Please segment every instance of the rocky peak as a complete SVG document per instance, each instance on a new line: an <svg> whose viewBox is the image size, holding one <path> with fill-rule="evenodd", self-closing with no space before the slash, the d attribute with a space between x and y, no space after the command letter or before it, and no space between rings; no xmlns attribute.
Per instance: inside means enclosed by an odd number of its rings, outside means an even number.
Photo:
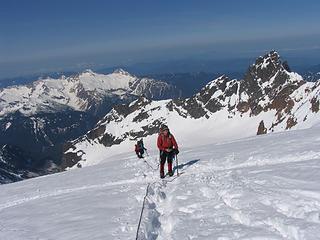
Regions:
<svg viewBox="0 0 320 240"><path fill-rule="evenodd" d="M117 74L129 76L132 76L130 73L121 68L119 68L115 70L114 69L113 74Z"/></svg>
<svg viewBox="0 0 320 240"><path fill-rule="evenodd" d="M85 70L78 75L82 76L86 75L89 76L95 76L96 73L90 69L87 69Z"/></svg>
<svg viewBox="0 0 320 240"><path fill-rule="evenodd" d="M205 95L210 94L212 95L218 91L224 92L226 90L227 86L227 83L232 80L231 79L225 75L223 75L219 77L208 83L205 87L201 89L198 95Z"/></svg>
<svg viewBox="0 0 320 240"><path fill-rule="evenodd" d="M200 118L204 116L209 117L208 115L216 112L220 110L226 106L230 106L230 109L235 107L235 103L231 103L230 97L237 94L239 86L239 81L235 80L236 79L232 80L226 76L224 74L218 78L210 82L204 87L200 91L200 92L192 97L185 100L177 100L173 103L178 107L182 108L188 115L195 119ZM180 110L180 115L185 115Z"/></svg>
<svg viewBox="0 0 320 240"><path fill-rule="evenodd" d="M114 106L114 112L115 110L118 114L124 116L122 117L126 117L129 114L147 105L152 101L148 99L144 96L140 96L138 99L129 104L121 104Z"/></svg>
<svg viewBox="0 0 320 240"><path fill-rule="evenodd" d="M243 93L248 96L247 102L248 108L246 109L251 109L251 114L256 115L258 114L266 107L258 104L262 101L272 102L274 98L275 99L281 96L282 100L287 97L304 82L301 76L295 73L290 73L290 68L287 62L282 62L279 54L275 51L271 51L262 57L258 57L253 65L251 65L245 75L240 88L240 93Z"/></svg>
<svg viewBox="0 0 320 240"><path fill-rule="evenodd" d="M246 82L249 84L254 84L252 85L261 84L270 81L270 80L276 73L285 69L282 64L280 57L277 52L273 51L272 51L263 56L258 57L253 65L251 65L245 75L244 80Z"/></svg>
<svg viewBox="0 0 320 240"><path fill-rule="evenodd" d="M273 65L275 67L280 67L282 63L281 60L280 55L275 51L273 50L263 56L258 57L253 65L254 67L258 69L259 68L267 68L269 64Z"/></svg>
<svg viewBox="0 0 320 240"><path fill-rule="evenodd" d="M111 123L109 122L113 121L120 121L122 120L130 114L134 112L151 103L152 101L144 96L141 96L137 98L137 99L130 103L117 104L113 106L112 110L100 121L99 121L98 125Z"/></svg>

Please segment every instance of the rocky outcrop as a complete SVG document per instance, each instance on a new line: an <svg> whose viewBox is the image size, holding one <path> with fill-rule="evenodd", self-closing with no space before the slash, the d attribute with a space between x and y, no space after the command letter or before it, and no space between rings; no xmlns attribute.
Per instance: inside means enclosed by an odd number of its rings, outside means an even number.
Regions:
<svg viewBox="0 0 320 240"><path fill-rule="evenodd" d="M251 114L256 116L263 111L267 111L271 109L275 109L279 113L285 109L290 101L290 95L304 83L302 77L297 74L293 74L289 71L290 69L287 62L283 63L282 62L277 52L272 51L263 57L259 57L254 64L250 66L240 86L240 94L243 93L249 97L245 101L240 103L242 107L244 105L250 106L249 107Z"/></svg>
<svg viewBox="0 0 320 240"><path fill-rule="evenodd" d="M312 112L317 113L319 112L319 99L318 99L315 97L313 97L310 102L311 102L311 108Z"/></svg>
<svg viewBox="0 0 320 240"><path fill-rule="evenodd" d="M266 134L267 133L267 129L264 125L264 121L262 120L259 124L257 134L258 135Z"/></svg>

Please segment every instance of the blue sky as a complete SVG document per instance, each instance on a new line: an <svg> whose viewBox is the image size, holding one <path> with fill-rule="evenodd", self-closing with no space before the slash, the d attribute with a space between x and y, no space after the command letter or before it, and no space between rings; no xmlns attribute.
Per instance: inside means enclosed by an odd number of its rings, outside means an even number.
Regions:
<svg viewBox="0 0 320 240"><path fill-rule="evenodd" d="M26 1L16 0L2 0L0 9L0 78L47 71L80 69L87 66L99 67L135 64L141 62L150 62L167 61L179 59L198 59L243 58L261 55L266 51L274 49L285 55L312 61L318 61L320 45L320 1L272 0L267 1L239 0L220 1L210 0L183 0L179 1L157 0L89 0L70 0L66 1L56 0L30 0Z"/></svg>

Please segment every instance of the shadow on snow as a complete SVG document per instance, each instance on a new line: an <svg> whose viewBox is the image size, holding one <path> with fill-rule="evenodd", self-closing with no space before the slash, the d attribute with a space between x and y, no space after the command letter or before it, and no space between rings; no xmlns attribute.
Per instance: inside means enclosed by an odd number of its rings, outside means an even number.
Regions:
<svg viewBox="0 0 320 240"><path fill-rule="evenodd" d="M174 173L178 168L178 170L182 169L180 170L185 170L191 166L201 160L199 159L194 159L196 160L192 160L186 163L180 164L179 165L174 167L173 169Z"/></svg>

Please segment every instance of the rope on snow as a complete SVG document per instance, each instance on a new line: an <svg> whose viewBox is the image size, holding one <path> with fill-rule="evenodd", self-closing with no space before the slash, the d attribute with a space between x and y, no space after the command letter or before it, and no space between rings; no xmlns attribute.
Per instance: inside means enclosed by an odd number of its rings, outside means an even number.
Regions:
<svg viewBox="0 0 320 240"><path fill-rule="evenodd" d="M145 159L144 161L147 165L147 166L153 170L153 171L157 171L159 169L160 163L158 163L156 168L155 168L149 164Z"/></svg>
<svg viewBox="0 0 320 240"><path fill-rule="evenodd" d="M143 202L141 211L138 225L136 235L136 240L138 240L139 234L139 232L141 224L142 219L145 206L146 200L148 195L150 184L149 182L146 189L146 194L145 194Z"/></svg>
<svg viewBox="0 0 320 240"><path fill-rule="evenodd" d="M148 197L150 185L160 181L154 181L156 182L148 183L146 190L145 196L144 197L139 220L136 235L136 240L138 240L139 236L140 226L141 228L141 223L143 215L143 214L145 207L147 197ZM174 182L173 181L180 175L177 175L170 180L166 180L162 179L162 183ZM159 162L156 169L154 168L145 160L144 162L153 170L155 171L159 169L160 164Z"/></svg>

